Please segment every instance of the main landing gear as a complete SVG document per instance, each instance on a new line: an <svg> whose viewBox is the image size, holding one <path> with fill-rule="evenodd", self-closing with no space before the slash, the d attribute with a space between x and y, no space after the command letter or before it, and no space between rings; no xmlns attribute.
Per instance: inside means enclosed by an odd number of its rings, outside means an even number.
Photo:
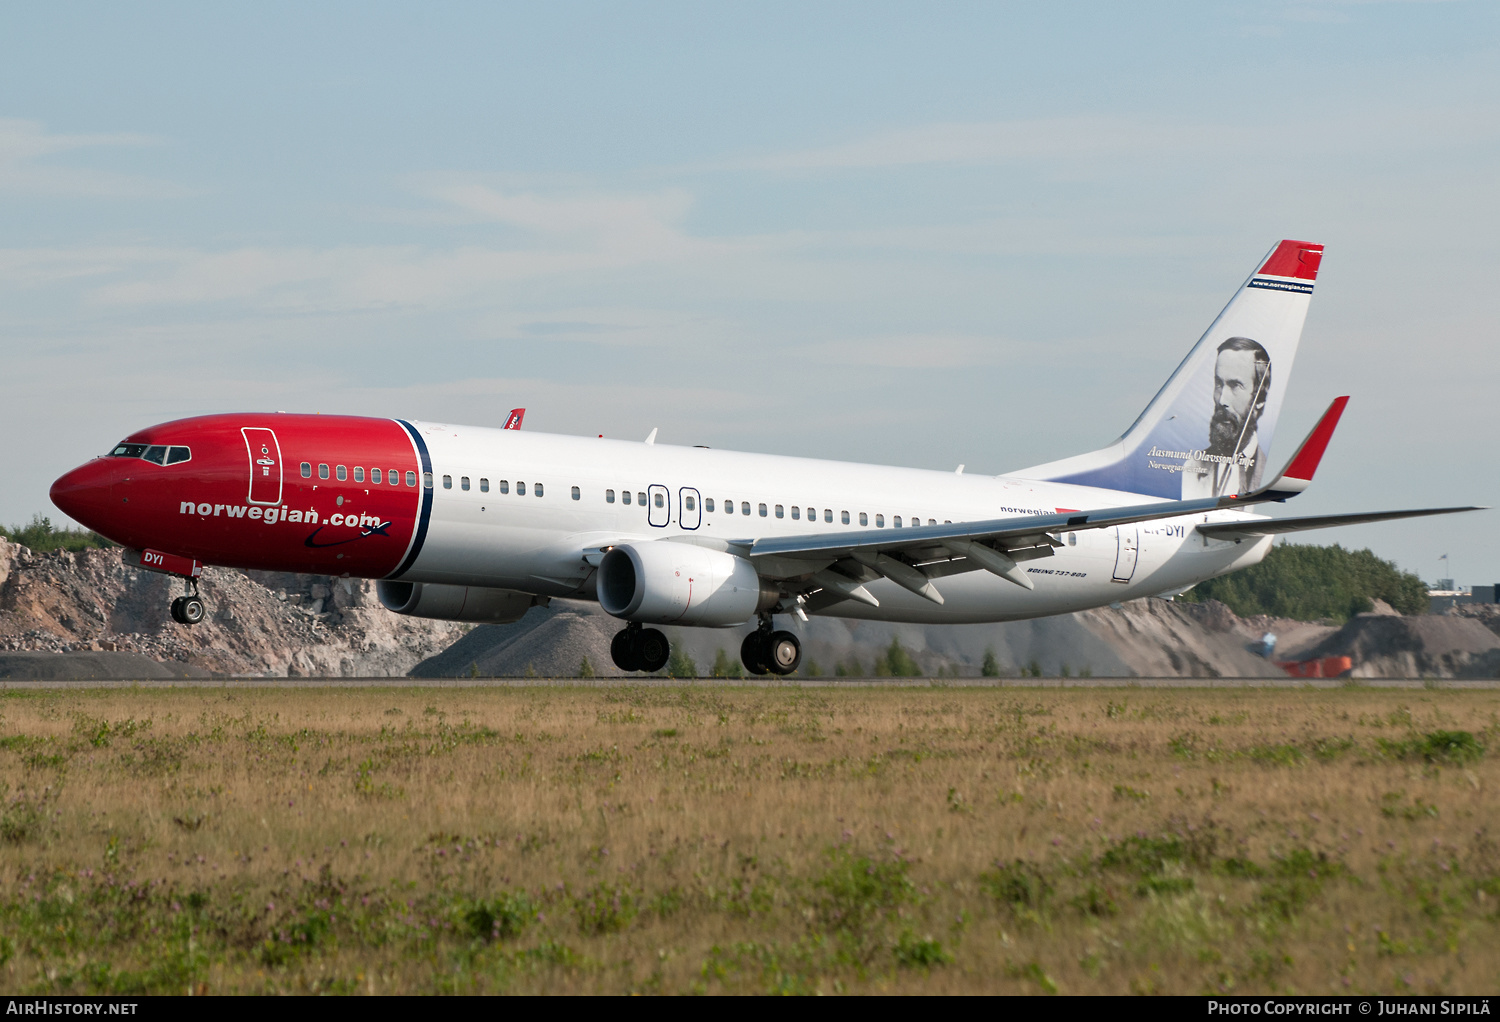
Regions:
<svg viewBox="0 0 1500 1022"><path fill-rule="evenodd" d="M206 616L206 609L198 593L197 581L189 578L186 582L188 590L186 595L178 597L171 602L170 611L172 618L179 623L190 626L200 622Z"/></svg>
<svg viewBox="0 0 1500 1022"><path fill-rule="evenodd" d="M761 616L757 630L746 636L741 646L741 659L746 669L752 674L760 676L769 673L785 676L794 672L800 665L802 654L800 641L793 632L782 630L772 630L772 621L769 613Z"/></svg>
<svg viewBox="0 0 1500 1022"><path fill-rule="evenodd" d="M611 656L616 666L625 672L642 671L651 673L666 667L670 654L670 645L665 635L657 629L645 629L638 623L631 623L615 635L611 645Z"/></svg>

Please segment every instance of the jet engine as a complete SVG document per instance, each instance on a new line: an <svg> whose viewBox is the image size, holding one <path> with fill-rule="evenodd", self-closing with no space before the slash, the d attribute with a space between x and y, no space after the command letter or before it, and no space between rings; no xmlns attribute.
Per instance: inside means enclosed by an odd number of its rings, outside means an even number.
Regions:
<svg viewBox="0 0 1500 1022"><path fill-rule="evenodd" d="M763 582L748 559L686 543L658 541L616 546L604 555L597 574L597 591L600 604L607 613L626 620L651 623L725 627L741 624L778 603L781 593Z"/></svg>
<svg viewBox="0 0 1500 1022"><path fill-rule="evenodd" d="M378 599L386 609L402 615L464 622L509 623L518 620L539 599L529 594L502 589L381 580L377 584ZM547 599L541 598L540 602L545 605Z"/></svg>

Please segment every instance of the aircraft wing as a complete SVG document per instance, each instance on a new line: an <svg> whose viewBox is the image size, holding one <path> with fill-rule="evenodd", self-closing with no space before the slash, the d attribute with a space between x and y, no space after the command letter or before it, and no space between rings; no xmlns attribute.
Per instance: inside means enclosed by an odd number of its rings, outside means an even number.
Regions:
<svg viewBox="0 0 1500 1022"><path fill-rule="evenodd" d="M1486 509L1478 506L1435 508L1374 512L1204 524L1195 527L1199 533L1218 539L1233 539L1259 537L1349 525L1479 510Z"/></svg>
<svg viewBox="0 0 1500 1022"><path fill-rule="evenodd" d="M1105 528L1288 499L1307 489L1348 399L1342 396L1332 403L1286 466L1271 482L1248 494L1194 499L917 527L873 533L867 530L756 539L747 552L764 576L788 578L805 576L836 598L876 604L861 584L884 577L940 605L944 601L931 581L938 577L983 568L1029 590L1035 587L1018 562L1050 555L1061 542L1050 533ZM1230 522L1219 526L1201 526L1249 536L1275 522ZM1404 512L1397 516L1458 510L1445 509L1428 512Z"/></svg>

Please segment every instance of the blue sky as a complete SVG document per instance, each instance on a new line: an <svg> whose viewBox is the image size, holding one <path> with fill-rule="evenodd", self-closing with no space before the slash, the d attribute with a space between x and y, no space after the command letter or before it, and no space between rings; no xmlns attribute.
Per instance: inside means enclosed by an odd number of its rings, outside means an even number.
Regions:
<svg viewBox="0 0 1500 1022"><path fill-rule="evenodd" d="M1494 454L1500 209L1500 6L1486 3L1308 2L1147 4L492 4L7 5L0 17L0 420L9 431L0 521L47 511L50 479L144 424L210 411L255 408L396 415L496 425L519 404L531 429L634 437L660 426L661 440L990 473L1104 445L1128 425L1265 250L1284 236L1329 246L1278 434L1285 446L1340 392L1353 401L1302 513L1500 501ZM1325 533L1433 579L1446 552L1462 584L1500 580L1500 545L1491 514Z"/></svg>

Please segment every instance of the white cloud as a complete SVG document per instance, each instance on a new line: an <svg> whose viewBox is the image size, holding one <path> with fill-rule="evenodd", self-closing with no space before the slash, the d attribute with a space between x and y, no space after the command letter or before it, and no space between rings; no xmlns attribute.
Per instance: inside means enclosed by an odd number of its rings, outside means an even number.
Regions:
<svg viewBox="0 0 1500 1022"><path fill-rule="evenodd" d="M60 154L103 147L137 147L155 144L156 140L146 135L127 133L61 134L48 133L40 122L0 117L0 191L33 195L133 198L158 198L186 194L185 190L165 182L93 169L68 166L47 160Z"/></svg>

